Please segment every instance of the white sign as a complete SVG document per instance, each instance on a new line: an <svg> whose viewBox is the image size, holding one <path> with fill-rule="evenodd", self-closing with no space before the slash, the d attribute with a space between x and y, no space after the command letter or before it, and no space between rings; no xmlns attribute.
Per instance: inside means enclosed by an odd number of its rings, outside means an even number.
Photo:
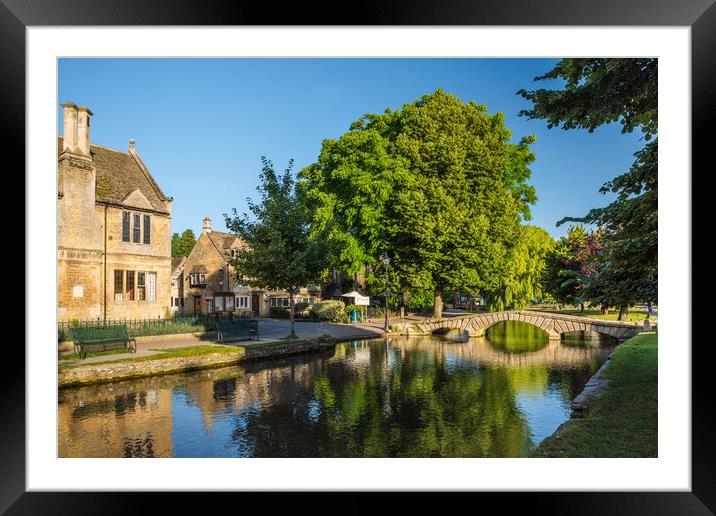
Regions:
<svg viewBox="0 0 716 516"><path fill-rule="evenodd" d="M74 286L73 289L73 297L78 298L82 298L83 296L83 286Z"/></svg>

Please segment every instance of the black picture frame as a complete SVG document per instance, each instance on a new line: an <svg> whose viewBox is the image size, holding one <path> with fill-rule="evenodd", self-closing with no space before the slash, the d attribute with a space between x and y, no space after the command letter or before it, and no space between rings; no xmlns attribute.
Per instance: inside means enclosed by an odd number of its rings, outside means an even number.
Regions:
<svg viewBox="0 0 716 516"><path fill-rule="evenodd" d="M347 19L336 7L319 3L297 3L279 8L266 3L176 0L169 2L138 0L62 0L0 0L0 114L0 139L18 160L13 172L25 168L24 154L16 150L25 148L25 30L27 26L140 25L442 25L691 26L692 60L692 171L704 169L693 202L714 189L701 186L701 181L712 181L713 160L710 156L715 134L716 81L716 0L666 0L658 3L645 0L554 0L537 2L526 0L361 2ZM707 346L692 346L692 492L479 493L481 505L495 497L527 504L539 513L566 514L712 514L716 509L715 410L707 374L709 342L701 342ZM9 514L105 514L141 512L147 498L159 498L164 512L191 508L191 501L182 493L146 494L137 493L25 492L25 381L24 354L14 350L17 367L6 368L1 377L3 399L0 409L0 510ZM340 500L341 512L366 511L369 507L358 493L348 493ZM284 508L295 510L295 494L271 494L271 513ZM713 255L692 252L692 270L713 270ZM217 510L229 494L208 493ZM26 326L32 323L32 312L26 312ZM685 334L684 349L692 336ZM420 504L423 497L416 494L414 498ZM327 507L334 502L323 500ZM313 504L312 513L320 509ZM701 223L693 216L693 224Z"/></svg>

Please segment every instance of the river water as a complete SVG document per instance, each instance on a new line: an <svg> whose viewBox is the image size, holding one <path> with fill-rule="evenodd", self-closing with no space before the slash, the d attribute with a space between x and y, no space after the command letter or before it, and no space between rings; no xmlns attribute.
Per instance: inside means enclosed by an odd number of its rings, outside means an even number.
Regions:
<svg viewBox="0 0 716 516"><path fill-rule="evenodd" d="M564 336L561 341L549 341L545 333L530 325L514 321L495 324L484 338L465 339L460 334L437 337L384 338L340 343L328 351L256 362L240 366L63 390L59 392L58 456L63 457L524 457L570 416L570 402L612 351L615 342L577 334Z"/></svg>

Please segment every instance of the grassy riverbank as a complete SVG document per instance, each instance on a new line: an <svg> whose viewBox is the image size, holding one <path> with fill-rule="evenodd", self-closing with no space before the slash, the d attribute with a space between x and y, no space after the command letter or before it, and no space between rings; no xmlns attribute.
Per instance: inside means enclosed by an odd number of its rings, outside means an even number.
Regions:
<svg viewBox="0 0 716 516"><path fill-rule="evenodd" d="M326 350L334 347L335 339L318 338L320 339L283 340L239 346L202 345L163 349L154 354L137 357L132 357L83 363L60 364L58 370L58 384L60 388L110 382L124 379L137 378L234 365L253 360L259 360L295 354Z"/></svg>
<svg viewBox="0 0 716 516"><path fill-rule="evenodd" d="M642 333L627 341L617 349L604 373L608 382L602 393L591 402L588 414L583 418L569 420L554 434L543 441L532 454L537 457L656 457L658 452L657 426L658 402L658 346L657 333Z"/></svg>

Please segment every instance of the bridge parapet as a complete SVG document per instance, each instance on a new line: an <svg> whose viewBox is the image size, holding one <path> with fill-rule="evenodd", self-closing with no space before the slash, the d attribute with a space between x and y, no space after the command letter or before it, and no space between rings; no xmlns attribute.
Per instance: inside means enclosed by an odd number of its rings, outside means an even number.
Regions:
<svg viewBox="0 0 716 516"><path fill-rule="evenodd" d="M520 310L522 311L510 311L479 313L468 314L450 318L423 321L419 323L407 323L402 326L402 334L426 335L441 331L453 329L465 331L472 337L483 336L488 328L502 321L519 321L534 325L548 334L550 339L560 339L563 334L576 331L593 332L613 337L621 341L628 339L642 331L643 327L639 324L616 321L609 321L570 315L546 312Z"/></svg>

